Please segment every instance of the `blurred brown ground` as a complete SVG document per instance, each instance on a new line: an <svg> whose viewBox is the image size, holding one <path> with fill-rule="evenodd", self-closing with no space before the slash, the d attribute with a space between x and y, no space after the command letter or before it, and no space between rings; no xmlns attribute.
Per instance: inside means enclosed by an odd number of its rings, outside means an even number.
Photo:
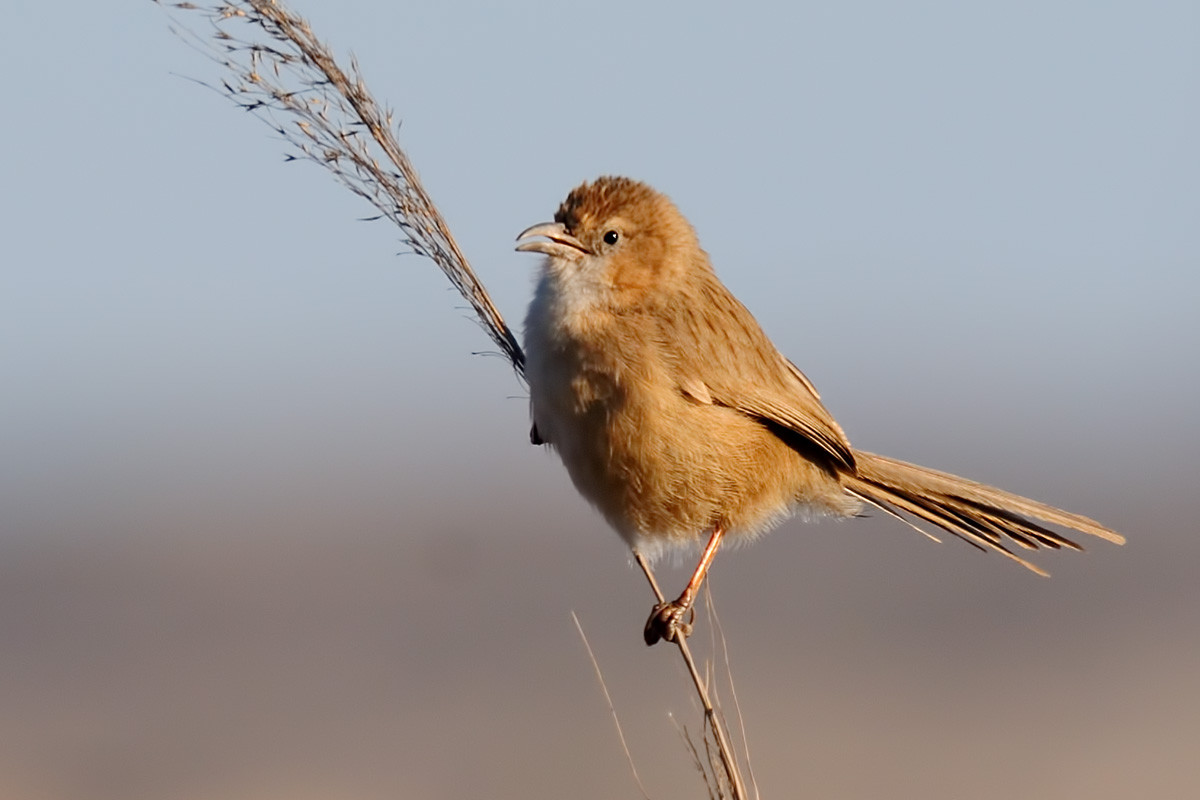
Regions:
<svg viewBox="0 0 1200 800"><path fill-rule="evenodd" d="M307 467L272 462L154 475L151 466L64 474L55 480L84 499L33 497L9 504L7 522L23 531L0 539L0 796L17 799L286 798L637 797L588 659L568 615L576 609L600 661L644 782L654 798L704 795L669 716L696 731L700 721L673 651L642 646L639 630L651 598L619 542L572 492L555 461L500 430L492 442L446 437L436 458L405 452L391 465L317 451ZM948 465L956 446L942 443L940 464L1101 518L1129 535L1125 549L1092 542L1088 555L1050 554L1037 559L1055 575L1048 581L954 541L937 546L889 519L785 526L754 547L720 557L712 577L757 776L766 797L1183 798L1200 779L1200 626L1195 491L1182 465L1165 463L1133 485L1119 485L1120 470L1091 457L1095 442L1065 453L1031 443L1031 467L978 454ZM702 619L695 642L709 654L710 624ZM659 576L674 587L684 570L666 568Z"/></svg>

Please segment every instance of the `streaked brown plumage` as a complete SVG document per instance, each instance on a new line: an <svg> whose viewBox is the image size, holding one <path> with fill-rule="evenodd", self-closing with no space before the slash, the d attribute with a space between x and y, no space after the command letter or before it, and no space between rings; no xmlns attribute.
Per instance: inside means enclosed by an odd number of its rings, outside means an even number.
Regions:
<svg viewBox="0 0 1200 800"><path fill-rule="evenodd" d="M688 632L681 622L723 535L755 535L794 511L841 516L855 515L864 503L931 523L983 549L996 549L1042 575L1041 570L1013 553L1008 546L1082 549L1035 519L1121 543L1122 536L1090 519L961 478L853 449L807 378L773 346L752 315L719 281L690 224L665 195L631 179L605 177L573 189L551 222L523 231L518 249L547 255L526 320L526 350L535 443L547 443L558 451L574 483L634 550L650 558L677 545L693 546L711 535L705 557L679 600L657 607L646 627L647 643Z"/></svg>

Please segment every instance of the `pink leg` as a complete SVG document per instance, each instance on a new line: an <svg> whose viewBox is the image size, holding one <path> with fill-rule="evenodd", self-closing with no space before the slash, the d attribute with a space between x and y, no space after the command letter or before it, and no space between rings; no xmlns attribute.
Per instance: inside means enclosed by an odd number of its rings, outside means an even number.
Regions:
<svg viewBox="0 0 1200 800"><path fill-rule="evenodd" d="M717 523L705 548L696 569L684 590L676 600L659 604L655 606L645 626L644 637L647 645L652 645L663 639L674 642L681 633L685 639L691 632L691 624L683 622L683 616L691 610L697 594L714 559L725 531L721 523Z"/></svg>

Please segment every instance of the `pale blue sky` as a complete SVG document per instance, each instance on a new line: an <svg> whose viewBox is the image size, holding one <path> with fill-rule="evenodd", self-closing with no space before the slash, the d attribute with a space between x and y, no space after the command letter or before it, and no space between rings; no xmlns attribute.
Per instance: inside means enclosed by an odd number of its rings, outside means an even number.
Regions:
<svg viewBox="0 0 1200 800"><path fill-rule="evenodd" d="M639 176L672 195L696 225L720 272L789 354L811 374L857 442L876 424L899 442L894 419L880 419L879 395L932 422L981 406L1009 419L1029 416L1117 435L1131 426L1110 420L1140 405L1139 424L1177 437L1196 393L1200 243L1200 73L1195 4L1004 3L988 9L955 3L778 5L560 4L313 2L300 7L340 53L354 48L375 91L404 121L403 144L511 323L519 325L534 264L511 250L513 233L550 216L559 199L579 180L608 172ZM311 166L281 164L282 148L266 130L175 73L211 79L216 73L166 32L167 18L150 4L21 4L8 13L3 56L13 80L3 134L5 265L0 273L0 358L8 394L0 431L26 464L125 425L200 425L248 413L240 398L287 391L296 413L330 422L310 393L388 391L398 380L424 389L388 399L395 414L439 414L452 393L478 391L472 414L505 407L505 421L484 423L495 432L523 413L501 366L466 355L488 344L460 316L428 263L401 257L387 227L353 222L370 211ZM921 411L941 395L945 408Z"/></svg>
<svg viewBox="0 0 1200 800"><path fill-rule="evenodd" d="M818 388L857 446L987 480L1096 517L1131 535L1125 550L1097 546L1086 558L1039 559L1056 577L1041 584L953 542L939 549L888 520L809 528L791 523L754 548L719 560L713 576L746 673L742 691L768 796L786 797L801 738L805 784L833 797L877 796L898 779L917 796L1168 796L1173 785L1195 785L1196 701L1196 459L1200 440L1200 6L1193 2L521 3L293 0L339 55L353 49L375 94L404 120L401 141L508 321L519 329L536 260L512 250L517 232L548 217L574 184L607 172L640 177L672 196L695 225L720 274ZM490 347L431 263L398 252L398 235L315 166L289 163L268 129L181 75L211 80L220 74L168 32L168 17L151 2L8 2L0 37L6 84L0 153L0 652L0 692L29 702L0 723L25 749L0 748L0 795L95 796L95 764L111 764L113 798L160 797L189 782L191 758L249 798L255 785L292 797L295 774L343 797L378 797L401 779L432 797L477 796L494 782L519 788L533 751L562 768L537 796L566 796L579 769L600 798L633 791L564 609L576 607L591 626L656 798L685 757L653 748L672 733L645 681L674 682L669 655L636 644L648 597L601 521L575 496L555 458L529 447L523 391L502 361L471 356ZM1040 679L1016 698L991 691L999 679L1076 674L1071 688ZM334 727L353 755L329 749L323 713L303 703L337 697ZM364 666L370 679L306 657L316 649ZM444 730L457 703L476 715L474 732ZM1026 737L1031 729L1077 745L1066 757ZM989 749L1030 765L1030 780L995 766ZM878 780L855 767L856 752L895 771ZM262 711L254 677L275 688L278 713ZM266 740L276 744L245 777L241 758ZM446 753L470 752L475 776L458 774ZM487 645L489 678L473 660L468 643ZM958 771L925 757L949 751ZM160 784L138 768L164 764ZM292 742L296 720L314 742Z"/></svg>

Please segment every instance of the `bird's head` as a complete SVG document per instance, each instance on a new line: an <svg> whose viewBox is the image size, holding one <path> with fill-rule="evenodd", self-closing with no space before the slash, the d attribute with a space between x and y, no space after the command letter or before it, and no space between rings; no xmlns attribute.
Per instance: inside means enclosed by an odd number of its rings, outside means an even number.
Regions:
<svg viewBox="0 0 1200 800"><path fill-rule="evenodd" d="M570 192L555 214L554 221L531 226L518 236L517 251L542 253L548 257L545 267L553 276L565 281L583 280L600 284L631 299L653 287L661 287L697 268L709 269L707 257L700 248L693 229L669 198L643 183L620 177L602 177L592 182L585 182Z"/></svg>

